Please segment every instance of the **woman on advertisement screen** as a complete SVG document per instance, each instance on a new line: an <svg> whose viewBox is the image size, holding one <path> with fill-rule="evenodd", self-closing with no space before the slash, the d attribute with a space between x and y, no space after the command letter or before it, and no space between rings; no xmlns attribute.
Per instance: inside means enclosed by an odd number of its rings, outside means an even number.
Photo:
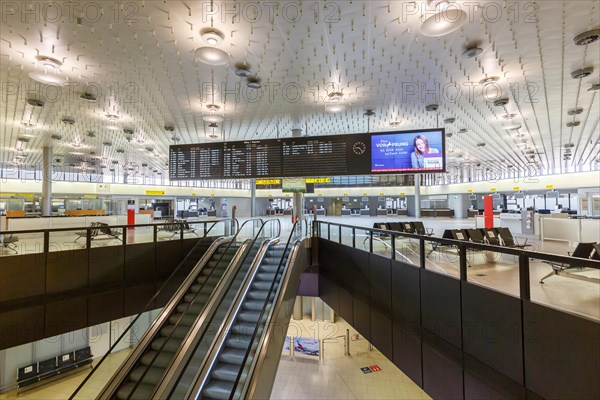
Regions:
<svg viewBox="0 0 600 400"><path fill-rule="evenodd" d="M413 146L414 150L411 155L411 164L412 168L425 168L425 155L430 154L439 154L439 150L435 148L430 148L429 143L427 139L424 135L416 135L413 140Z"/></svg>

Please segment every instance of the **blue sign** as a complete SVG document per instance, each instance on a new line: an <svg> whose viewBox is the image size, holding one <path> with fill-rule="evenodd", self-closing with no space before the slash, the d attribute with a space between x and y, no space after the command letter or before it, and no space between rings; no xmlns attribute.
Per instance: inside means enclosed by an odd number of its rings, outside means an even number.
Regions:
<svg viewBox="0 0 600 400"><path fill-rule="evenodd" d="M371 172L377 173L404 172L428 172L444 171L444 157L443 134L441 130L434 131L422 131L395 133L375 134L371 135Z"/></svg>

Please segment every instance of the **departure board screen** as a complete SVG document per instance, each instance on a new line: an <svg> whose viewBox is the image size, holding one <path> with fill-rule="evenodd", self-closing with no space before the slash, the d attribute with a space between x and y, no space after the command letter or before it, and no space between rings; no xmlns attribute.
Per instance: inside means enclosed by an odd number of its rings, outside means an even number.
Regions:
<svg viewBox="0 0 600 400"><path fill-rule="evenodd" d="M169 176L171 180L258 178L336 176L351 175L368 175L374 173L395 173L402 172L402 168L392 168L387 165L393 165L395 153L382 151L388 143L397 144L380 135L385 134L396 135L400 134L413 135L421 133L429 134L433 132L438 139L435 149L439 148L438 163L435 168L436 172L445 172L444 129L419 131L325 136L311 136L276 139L178 145L170 146ZM418 173L419 168L405 170ZM434 168L422 168L423 172L430 171ZM386 168L378 166L385 161ZM382 141L374 144L375 137ZM396 152L401 156L406 158L403 152ZM432 155L427 161L435 161Z"/></svg>

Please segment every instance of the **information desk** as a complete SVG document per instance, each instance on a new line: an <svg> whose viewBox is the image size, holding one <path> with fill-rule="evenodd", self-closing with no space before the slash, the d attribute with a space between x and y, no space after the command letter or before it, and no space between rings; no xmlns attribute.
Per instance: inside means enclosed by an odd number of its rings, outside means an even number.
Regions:
<svg viewBox="0 0 600 400"><path fill-rule="evenodd" d="M350 216L351 214L351 210L349 209L342 209L341 211L341 215L344 216Z"/></svg>
<svg viewBox="0 0 600 400"><path fill-rule="evenodd" d="M421 209L421 216L424 217L454 217L454 210L452 209L428 209L424 208L426 209Z"/></svg>
<svg viewBox="0 0 600 400"><path fill-rule="evenodd" d="M360 211L360 215L366 216L370 216L370 209L361 209Z"/></svg>
<svg viewBox="0 0 600 400"><path fill-rule="evenodd" d="M376 211L376 215L379 216L383 216L388 215L388 211L385 209L377 209Z"/></svg>
<svg viewBox="0 0 600 400"><path fill-rule="evenodd" d="M275 209L277 210L271 209L267 209L267 216L272 216L283 215L283 210L281 209Z"/></svg>

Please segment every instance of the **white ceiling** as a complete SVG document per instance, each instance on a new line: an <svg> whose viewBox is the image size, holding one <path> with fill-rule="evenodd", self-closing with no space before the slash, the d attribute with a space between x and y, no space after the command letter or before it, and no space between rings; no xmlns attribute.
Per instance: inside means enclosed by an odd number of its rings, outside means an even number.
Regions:
<svg viewBox="0 0 600 400"><path fill-rule="evenodd" d="M581 47L572 42L577 34L600 26L600 1L502 1L456 2L470 17L460 30L438 38L426 37L419 31L427 5L422 1L312 1L264 2L215 2L212 13L210 1L76 2L33 2L28 4L14 1L15 8L2 10L0 78L2 83L0 161L11 164L19 153L18 138L30 138L23 153L26 166L41 163L43 146L53 146L55 157L79 166L82 160L95 169L104 166L147 163L149 170L167 171L168 148L174 135L183 143L207 142L212 131L202 119L212 101L211 80L220 88L213 101L220 106L224 120L216 130L227 141L291 136L291 128L302 128L302 135L333 135L371 131L421 129L442 126L453 136L447 140L451 163L478 163L502 169L508 165L524 170L533 165L548 171L595 166L600 153L600 91L586 90L600 80L600 41ZM198 62L194 50L205 45L199 31L212 25L226 35L220 48L230 54L228 65L212 66ZM32 71L44 71L35 56L51 56L63 62L59 74L70 83L59 87L40 84L28 77ZM483 98L481 79L497 76L502 95L511 101L504 109ZM246 80L235 75L235 63L245 60L263 83L261 91L245 87ZM334 114L326 112L327 94L341 90L346 111ZM515 114L522 138L504 128L506 111ZM571 79L571 72L583 67L594 67L591 77ZM484 50L477 58L462 59L463 50L474 45ZM90 103L79 98L85 87L98 94L98 102ZM33 97L45 100L44 107L33 107L25 101ZM572 159L564 161L565 144L573 143ZM573 107L583 107L583 113L571 117L566 112ZM424 111L430 103L440 104L437 112ZM131 128L135 132L130 142L122 129ZM75 118L74 126L61 122L64 116ZM362 114L372 108L376 115L369 120ZM174 124L175 133L164 131L165 124ZM117 121L107 120L107 113L120 115ZM566 127L567 122L579 120L580 126ZM453 124L444 124L445 118L456 118ZM536 153L530 161L525 151ZM22 122L37 124L29 129ZM525 138L526 145L516 145Z"/></svg>

